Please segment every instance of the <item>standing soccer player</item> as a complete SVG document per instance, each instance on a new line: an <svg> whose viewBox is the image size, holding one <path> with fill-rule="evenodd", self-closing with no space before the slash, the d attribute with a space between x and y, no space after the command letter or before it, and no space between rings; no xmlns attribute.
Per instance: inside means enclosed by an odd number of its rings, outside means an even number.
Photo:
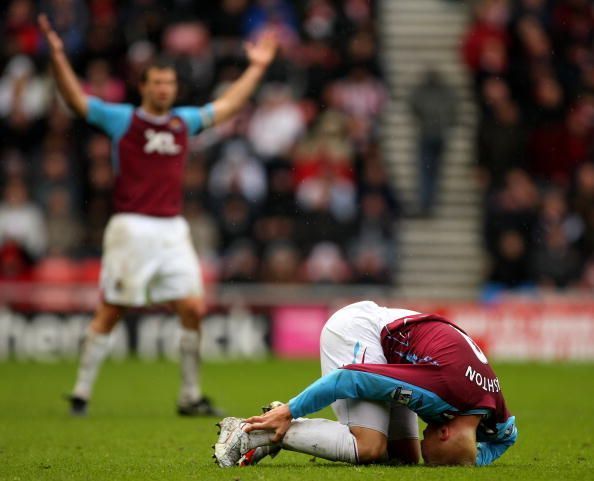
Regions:
<svg viewBox="0 0 594 481"><path fill-rule="evenodd" d="M141 105L137 108L131 105L106 103L97 98L85 95L65 54L62 42L45 15L40 15L39 24L47 40L57 88L70 108L89 123L100 128L111 138L113 145L113 161L116 177L114 199L115 213L106 227L100 280L102 297L89 328L82 352L77 378L70 400L72 414L85 415L99 367L107 354L109 334L125 312L126 308L168 302L178 315L182 326L180 363L182 382L178 403L178 413L182 415L214 415L219 413L200 391L200 323L206 309L198 260L192 246L187 223L180 215L182 207L182 179L188 148L188 137L203 129L227 120L243 107L257 87L276 53L278 40L273 32L267 32L255 43L245 44L249 65L241 76L220 98L202 107L172 107L177 95L177 76L173 67L165 63L155 63L146 70L140 82Z"/></svg>

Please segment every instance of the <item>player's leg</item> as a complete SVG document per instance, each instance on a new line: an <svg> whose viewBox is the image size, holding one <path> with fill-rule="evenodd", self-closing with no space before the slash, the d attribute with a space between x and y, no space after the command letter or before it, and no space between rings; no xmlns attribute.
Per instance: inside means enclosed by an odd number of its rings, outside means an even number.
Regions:
<svg viewBox="0 0 594 481"><path fill-rule="evenodd" d="M390 423L388 437L388 455L389 461L404 464L418 464L421 456L418 427L417 415L405 406L393 404L390 409Z"/></svg>
<svg viewBox="0 0 594 481"><path fill-rule="evenodd" d="M202 394L201 387L200 330L201 321L206 312L201 270L198 258L192 246L187 222L180 217L166 220L166 225L161 229L163 245L159 255L159 268L149 287L149 294L153 303L168 302L179 316L182 330L180 349L181 386L178 403L178 414L183 415L206 415L219 416L223 413L212 406L209 400Z"/></svg>
<svg viewBox="0 0 594 481"><path fill-rule="evenodd" d="M347 306L333 314L324 327L321 337L321 374L326 375L344 365L354 363L386 363L377 334L371 333L367 327L371 316L377 315L377 304L364 301ZM388 405L383 402L375 402L350 399L343 399L331 404L338 422L348 427L351 435L355 438L358 462L363 463L382 461L387 460L387 445L390 414Z"/></svg>
<svg viewBox="0 0 594 481"><path fill-rule="evenodd" d="M222 467L230 467L239 463L242 466L252 465L257 463L241 463L248 453L256 453L263 448L284 449L314 456L334 461L340 461L355 464L359 462L357 454L356 439L346 426L337 422L325 419L308 419L302 418L294 420L280 443L273 443L274 431L253 431L249 433L244 432L242 420L237 418L225 418L219 424L221 431L217 443L213 446L216 462Z"/></svg>
<svg viewBox="0 0 594 481"><path fill-rule="evenodd" d="M178 401L178 412L182 415L222 415L219 411L211 405L210 401L203 394L201 388L200 328L201 320L207 310L204 301L201 297L195 296L184 299L172 301L172 305L180 320L182 331L180 342L180 358L181 384Z"/></svg>
<svg viewBox="0 0 594 481"><path fill-rule="evenodd" d="M94 384L101 365L108 353L109 349L109 335L125 311L123 307L110 304L104 301L101 301L89 326L83 346L80 359L75 386L70 397L72 414L83 415L86 413L87 404L91 396Z"/></svg>
<svg viewBox="0 0 594 481"><path fill-rule="evenodd" d="M141 306L146 305L147 286L157 268L153 253L155 249L154 235L147 231L147 222L143 217L130 214L116 214L110 220L105 230L103 242L103 252L100 283L103 299L99 305L89 327L83 348L76 383L71 398L72 411L76 414L83 414L99 369L108 352L108 344L109 334L125 312L127 306Z"/></svg>

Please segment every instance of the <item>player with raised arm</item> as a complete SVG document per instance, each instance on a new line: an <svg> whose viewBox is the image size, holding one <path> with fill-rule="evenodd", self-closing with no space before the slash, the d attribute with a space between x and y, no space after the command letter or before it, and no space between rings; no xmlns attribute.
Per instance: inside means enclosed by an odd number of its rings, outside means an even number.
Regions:
<svg viewBox="0 0 594 481"><path fill-rule="evenodd" d="M481 350L467 334L450 321L438 315L383 308L368 300L345 307L333 315L324 328L321 338L322 366L326 357L334 357L342 351L341 344L351 348L351 361L325 375L284 405L245 420L226 418L221 422L221 434L215 448L215 457L221 467L233 466L247 453L263 446L273 446L337 461L360 463L386 460L388 407L393 405L404 406L418 414L428 424L420 446L426 465L487 465L498 459L517 439L516 419L507 410L499 381ZM306 415L316 412L332 403L339 422L322 419L301 419ZM379 344L385 362L375 362L381 357L375 351ZM369 409L373 400L378 409Z"/></svg>
<svg viewBox="0 0 594 481"><path fill-rule="evenodd" d="M265 33L254 43L247 43L245 47L249 65L242 75L216 100L202 107L191 106L172 108L178 89L176 70L168 63L157 62L147 68L140 82L141 106L107 103L95 97L85 95L64 51L62 42L45 15L40 15L39 24L49 46L53 74L59 91L67 105L78 115L105 132L112 140L113 163L116 179L114 197L115 212L106 227L100 280L102 297L86 336L76 382L70 398L72 414L85 414L99 368L108 351L108 336L127 308L167 302L179 316L182 328L180 361L182 381L178 402L178 412L182 415L213 415L219 413L200 391L200 323L206 309L198 260L192 246L187 223L180 215L182 207L182 180L188 149L188 137L205 128L229 119L245 105L261 81L277 50L277 36L272 30Z"/></svg>

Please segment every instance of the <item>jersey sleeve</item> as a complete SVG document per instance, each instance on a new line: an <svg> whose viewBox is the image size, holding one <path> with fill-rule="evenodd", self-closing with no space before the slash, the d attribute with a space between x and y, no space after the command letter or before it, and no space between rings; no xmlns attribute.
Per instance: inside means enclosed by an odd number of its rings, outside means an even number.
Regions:
<svg viewBox="0 0 594 481"><path fill-rule="evenodd" d="M96 97L88 96L88 111L86 120L91 124L101 129L113 139L120 137L125 133L129 126L133 115L134 107L129 104L119 104L106 102Z"/></svg>
<svg viewBox="0 0 594 481"><path fill-rule="evenodd" d="M215 113L213 102L200 107L194 107L188 106L175 108L174 113L180 117L186 124L190 135L196 134L200 131L213 125Z"/></svg>
<svg viewBox="0 0 594 481"><path fill-rule="evenodd" d="M511 416L505 423L499 423L495 434L486 436L482 435L478 440L482 442L477 443L477 452L476 465L481 466L489 465L497 459L503 454L515 443L518 435L518 431L515 422L515 416Z"/></svg>
<svg viewBox="0 0 594 481"><path fill-rule="evenodd" d="M380 401L392 401L408 407L422 416L426 414L430 417L434 414L454 409L434 394L416 386L388 377L371 373L346 369L339 369L319 379L297 396L289 401L289 408L294 418L301 417L316 412L329 405L338 399L360 399Z"/></svg>

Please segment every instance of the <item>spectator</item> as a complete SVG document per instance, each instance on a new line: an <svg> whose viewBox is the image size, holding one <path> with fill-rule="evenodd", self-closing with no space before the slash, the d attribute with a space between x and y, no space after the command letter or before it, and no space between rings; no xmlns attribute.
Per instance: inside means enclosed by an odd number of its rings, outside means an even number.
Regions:
<svg viewBox="0 0 594 481"><path fill-rule="evenodd" d="M290 242L282 242L280 243L274 243L268 246L264 254L260 277L263 282L272 283L291 284L296 283L301 281L299 270L300 259L299 252L295 246Z"/></svg>
<svg viewBox="0 0 594 481"><path fill-rule="evenodd" d="M335 284L348 282L350 275L350 270L339 246L331 242L323 241L314 246L305 262L305 275L307 281L320 284Z"/></svg>
<svg viewBox="0 0 594 481"><path fill-rule="evenodd" d="M514 168L528 166L525 158L526 152L526 141L527 134L521 119L518 106L511 100L505 100L492 106L493 116L483 119L479 125L478 138L478 161L484 184L490 188L496 188L500 187L507 173Z"/></svg>
<svg viewBox="0 0 594 481"><path fill-rule="evenodd" d="M490 289L507 289L526 288L531 282L530 262L524 237L520 232L512 230L506 230L501 232L496 240L496 249L489 277Z"/></svg>
<svg viewBox="0 0 594 481"><path fill-rule="evenodd" d="M533 266L537 283L542 287L547 288L566 288L575 284L580 276L581 264L579 255L570 245L569 240L564 230L561 225L555 225L548 230L545 234L544 241L536 251Z"/></svg>
<svg viewBox="0 0 594 481"><path fill-rule="evenodd" d="M196 251L201 260L206 258L215 259L219 246L219 234L215 220L204 207L202 203L195 198L191 198L185 200L184 209L184 216L187 220L190 228L190 234Z"/></svg>
<svg viewBox="0 0 594 481"><path fill-rule="evenodd" d="M42 0L40 10L46 13L55 29L63 41L65 53L70 58L78 58L83 50L85 39L84 33L87 27L88 19L88 12L85 0Z"/></svg>
<svg viewBox="0 0 594 481"><path fill-rule="evenodd" d="M412 92L409 99L409 105L416 118L420 130L418 143L419 155L418 161L419 183L419 214L426 216L432 214L440 176L442 157L449 128L455 124L457 115L456 106L457 101L455 93L443 80L439 73L430 70L426 72L423 80Z"/></svg>
<svg viewBox="0 0 594 481"><path fill-rule="evenodd" d="M50 93L48 81L35 75L35 71L33 63L28 57L20 55L12 58L7 65L0 80L0 121L5 122L9 135L6 136L7 142L17 146L23 150L29 150L39 137L41 125L39 123L42 117L46 114L50 99Z"/></svg>
<svg viewBox="0 0 594 481"><path fill-rule="evenodd" d="M211 196L215 199L221 199L230 194L239 194L253 205L261 202L266 194L266 177L265 170L257 159L250 154L249 148L243 140L237 139L225 144L221 156L213 166L210 174L209 187Z"/></svg>
<svg viewBox="0 0 594 481"><path fill-rule="evenodd" d="M268 84L263 87L259 99L259 105L253 115L248 128L248 137L257 155L267 160L285 156L294 145L303 132L305 128L303 114L295 101L288 86L277 84Z"/></svg>
<svg viewBox="0 0 594 481"><path fill-rule="evenodd" d="M329 86L327 97L329 106L347 114L349 121L349 136L362 148L376 133L377 119L388 99L387 91L380 79L374 76L365 65L355 65L350 69L346 78L337 81Z"/></svg>
<svg viewBox="0 0 594 481"><path fill-rule="evenodd" d="M212 50L210 33L203 23L197 22L180 22L167 27L163 35L163 46L164 52L175 60L176 68L180 79L178 97L179 102L194 104L202 104L209 98L210 87L214 79L214 73L215 61Z"/></svg>
<svg viewBox="0 0 594 481"><path fill-rule="evenodd" d="M43 255L47 247L47 232L42 211L29 200L29 193L24 182L19 179L12 179L6 184L0 204L0 246L11 242L16 244L31 259L35 260Z"/></svg>
<svg viewBox="0 0 594 481"><path fill-rule="evenodd" d="M266 28L273 28L278 32L282 53L287 54L299 43L298 26L297 17L291 2L284 0L255 0L254 4L247 10L244 16L243 29L245 36L249 38L253 38L257 36Z"/></svg>
<svg viewBox="0 0 594 481"><path fill-rule="evenodd" d="M82 85L85 93L98 97L108 102L122 102L125 97L125 86L122 81L112 76L110 72L110 67L107 61L103 60L94 60L88 64L86 74L86 80Z"/></svg>
<svg viewBox="0 0 594 481"><path fill-rule="evenodd" d="M58 257L67 256L71 256L76 255L82 238L83 230L79 220L73 215L73 211L71 195L68 189L61 187L54 187L47 195L46 209L48 246L47 250L49 255Z"/></svg>
<svg viewBox="0 0 594 481"><path fill-rule="evenodd" d="M254 282L258 279L258 273L259 263L257 253L254 246L248 240L239 240L230 246L224 254L222 267L221 280L225 282L237 283Z"/></svg>
<svg viewBox="0 0 594 481"><path fill-rule="evenodd" d="M4 52L8 57L20 54L33 56L38 53L41 41L41 36L35 20L35 6L32 0L11 0L6 13L6 17L3 30L3 39L7 39L3 48Z"/></svg>

